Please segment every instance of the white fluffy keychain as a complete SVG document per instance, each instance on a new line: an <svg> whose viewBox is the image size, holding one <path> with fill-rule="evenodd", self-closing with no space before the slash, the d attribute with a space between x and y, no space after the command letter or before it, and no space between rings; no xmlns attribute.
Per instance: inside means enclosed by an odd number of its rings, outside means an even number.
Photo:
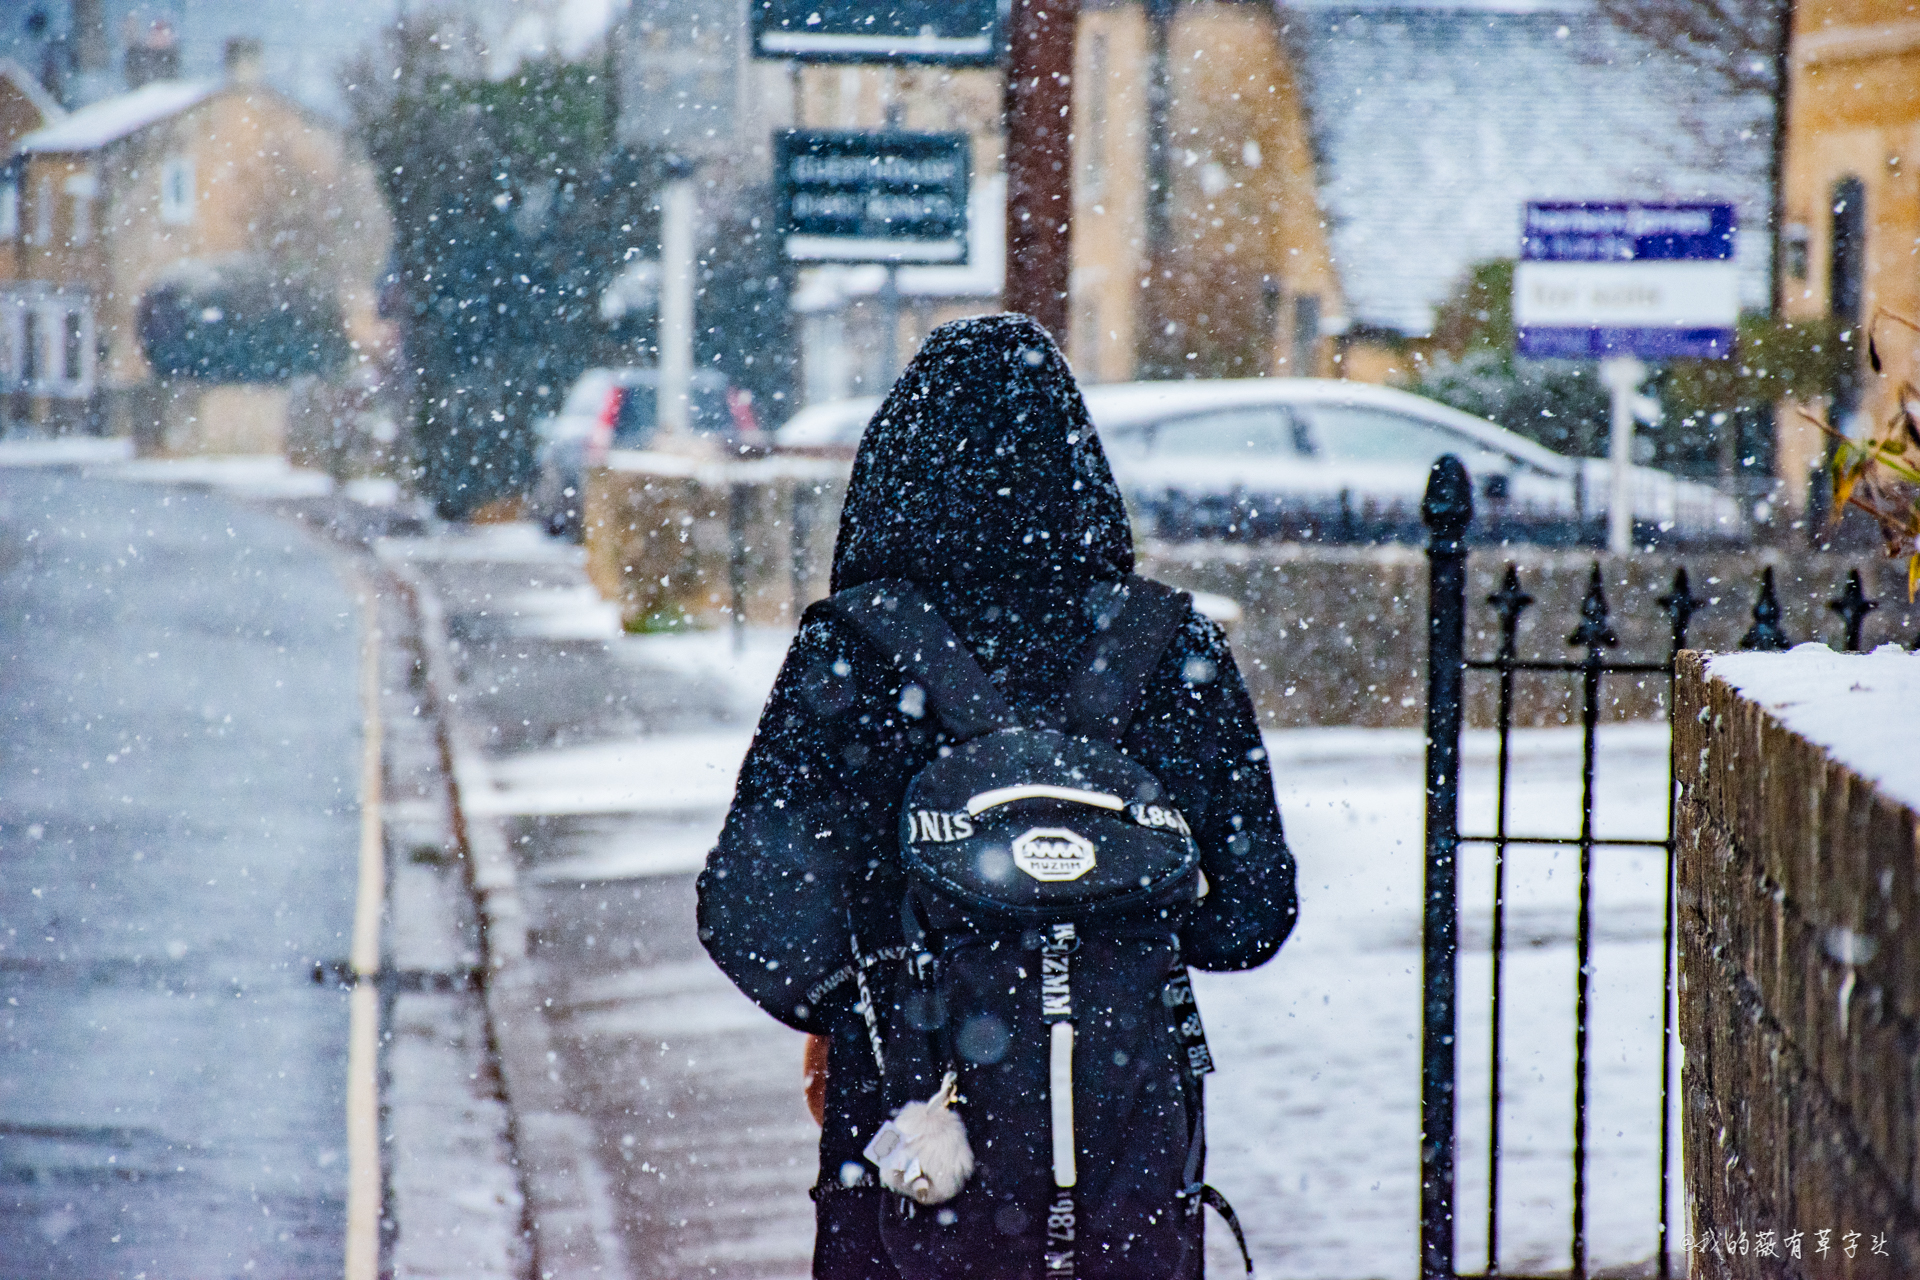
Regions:
<svg viewBox="0 0 1920 1280"><path fill-rule="evenodd" d="M883 1124L862 1154L877 1167L882 1185L922 1205L937 1205L955 1197L974 1170L974 1159L961 1117L951 1109L957 1098L957 1075L949 1070L937 1092L928 1101L903 1104L893 1119Z"/></svg>

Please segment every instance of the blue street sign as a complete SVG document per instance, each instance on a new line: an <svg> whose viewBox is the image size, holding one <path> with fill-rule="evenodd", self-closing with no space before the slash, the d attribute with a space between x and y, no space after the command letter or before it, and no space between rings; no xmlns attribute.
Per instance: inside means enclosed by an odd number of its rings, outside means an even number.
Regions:
<svg viewBox="0 0 1920 1280"><path fill-rule="evenodd" d="M748 0L754 53L758 57L814 62L927 63L954 65L992 65L998 61L1003 41L1001 0L888 0L884 5L871 0Z"/></svg>
<svg viewBox="0 0 1920 1280"><path fill-rule="evenodd" d="M1734 206L1725 203L1542 202L1528 204L1513 297L1517 354L1537 358L1720 358L1731 354L1738 311L1738 276L1733 260L1737 224Z"/></svg>

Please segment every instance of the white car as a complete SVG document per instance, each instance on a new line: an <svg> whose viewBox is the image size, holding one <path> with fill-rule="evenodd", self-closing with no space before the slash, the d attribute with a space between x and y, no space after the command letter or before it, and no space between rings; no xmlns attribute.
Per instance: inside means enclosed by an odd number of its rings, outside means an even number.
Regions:
<svg viewBox="0 0 1920 1280"><path fill-rule="evenodd" d="M1477 537L1554 544L1604 544L1612 472L1607 460L1569 458L1485 420L1419 396L1387 387L1335 380L1275 378L1105 384L1084 389L1089 410L1143 533L1171 540L1296 538L1339 542L1420 540L1419 506L1433 461L1446 452L1459 456L1475 483ZM1736 501L1709 486L1637 465L1630 476L1637 541L1734 541L1744 534ZM776 443L817 452L851 452L877 400L811 406L776 433Z"/></svg>

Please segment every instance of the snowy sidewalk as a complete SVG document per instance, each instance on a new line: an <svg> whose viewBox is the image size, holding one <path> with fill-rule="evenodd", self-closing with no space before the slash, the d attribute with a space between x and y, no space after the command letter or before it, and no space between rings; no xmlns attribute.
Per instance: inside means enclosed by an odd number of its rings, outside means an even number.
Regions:
<svg viewBox="0 0 1920 1280"><path fill-rule="evenodd" d="M693 935L693 876L718 830L738 763L786 642L784 633L750 632L740 655L726 633L628 637L586 586L576 551L512 527L409 543L410 557L446 597L467 711L489 727L488 791L468 798L469 812L505 822L521 860L554 1042L617 1192L630 1267L637 1276L804 1276L810 1245L814 1129L798 1095L800 1039L748 1005L706 959ZM1278 959L1252 974L1202 975L1197 984L1220 1072L1210 1083L1211 1178L1239 1208L1264 1277L1410 1277L1416 1255L1422 756L1417 732L1332 729L1269 734L1282 812L1301 868L1302 923ZM1570 1208L1574 851L1524 851L1510 855L1501 1264L1509 1272L1565 1269ZM1596 1269L1645 1260L1654 1249L1661 903L1658 853L1617 847L1596 852L1589 1242ZM1470 848L1463 857L1461 1266L1484 1264L1490 856ZM1604 835L1658 837L1665 818L1666 728L1635 725L1601 731L1598 824ZM1578 828L1578 734L1552 729L1517 736L1514 831L1568 835ZM1469 735L1463 828L1490 828L1491 735ZM1238 1271L1223 1231L1213 1231L1218 1275Z"/></svg>

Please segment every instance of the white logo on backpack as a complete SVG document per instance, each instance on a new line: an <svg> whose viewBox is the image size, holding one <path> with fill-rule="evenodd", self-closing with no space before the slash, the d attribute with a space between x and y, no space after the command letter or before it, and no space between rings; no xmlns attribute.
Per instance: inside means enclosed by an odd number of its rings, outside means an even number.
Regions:
<svg viewBox="0 0 1920 1280"><path fill-rule="evenodd" d="M1013 859L1016 866L1030 877L1043 882L1064 882L1078 879L1095 866L1096 847L1093 842L1073 831L1055 828L1034 828L1015 839L1012 844Z"/></svg>

